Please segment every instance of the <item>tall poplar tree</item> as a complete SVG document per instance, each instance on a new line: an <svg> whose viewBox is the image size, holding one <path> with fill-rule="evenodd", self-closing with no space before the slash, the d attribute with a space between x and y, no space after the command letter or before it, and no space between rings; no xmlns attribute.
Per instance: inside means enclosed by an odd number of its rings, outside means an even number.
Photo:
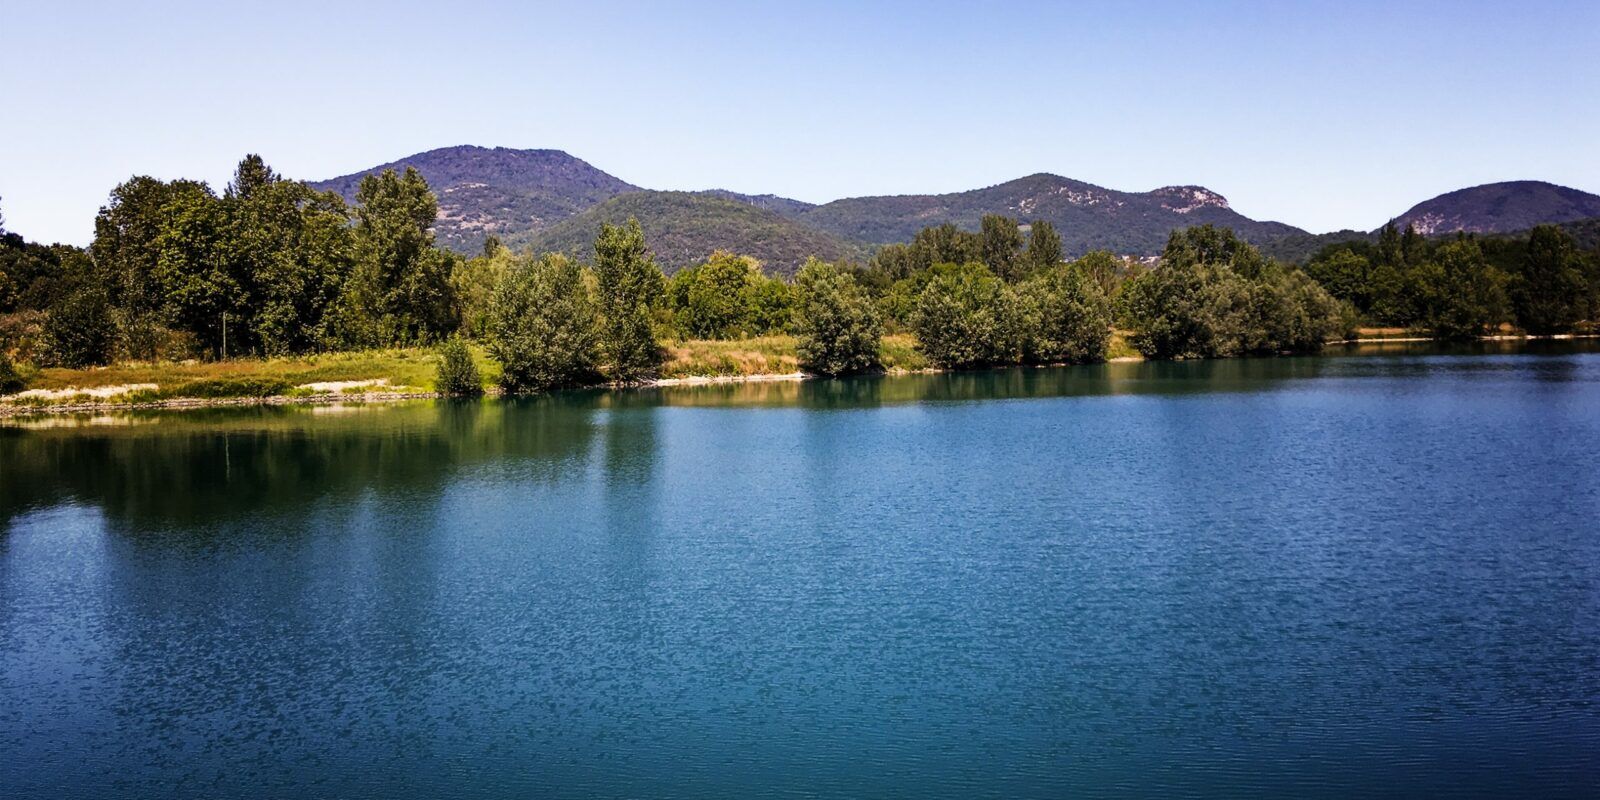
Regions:
<svg viewBox="0 0 1600 800"><path fill-rule="evenodd" d="M597 280L599 310L602 321L601 346L610 366L612 380L625 383L642 381L653 376L660 365L661 350L652 330L651 304L662 293L664 278L659 268L650 255L637 219L630 219L625 225L615 226L603 222L595 244L596 259L594 269Z"/></svg>

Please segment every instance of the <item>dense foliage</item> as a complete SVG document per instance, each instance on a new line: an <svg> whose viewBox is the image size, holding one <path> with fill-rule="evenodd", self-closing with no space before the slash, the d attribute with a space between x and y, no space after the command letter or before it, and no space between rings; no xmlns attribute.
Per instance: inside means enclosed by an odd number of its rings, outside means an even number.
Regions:
<svg viewBox="0 0 1600 800"><path fill-rule="evenodd" d="M1510 324L1536 335L1570 332L1579 322L1600 317L1600 252L1584 252L1567 229L1549 225L1538 226L1525 235L1481 237L1464 235L1430 240L1408 226L1402 233L1392 224L1382 229L1374 242L1343 242L1325 247L1308 262L1306 272L1324 285L1334 296L1349 302L1363 318L1373 324L1418 329L1446 339L1476 336Z"/></svg>
<svg viewBox="0 0 1600 800"><path fill-rule="evenodd" d="M635 382L652 377L661 361L661 351L652 326L652 305L662 293L664 279L646 246L642 231L636 220L630 220L620 227L603 223L594 242L598 305L601 322L601 347L610 367L612 379L621 382Z"/></svg>
<svg viewBox="0 0 1600 800"><path fill-rule="evenodd" d="M439 349L439 363L435 383L436 391L446 396L459 397L469 397L483 394L482 380L467 343L459 337L451 337Z"/></svg>
<svg viewBox="0 0 1600 800"><path fill-rule="evenodd" d="M1110 300L1091 272L1099 262L1086 260L1075 264L1054 264L1039 271L1018 287L1015 294L1017 323L1021 334L1021 357L1024 362L1036 364L1088 363L1106 359L1110 341L1112 317Z"/></svg>
<svg viewBox="0 0 1600 800"><path fill-rule="evenodd" d="M870 371L878 368L880 363L879 349L882 330L877 311L870 299L849 273L840 271L836 266L813 260L802 267L796 277L799 326L798 357L802 368L815 374L834 376Z"/></svg>
<svg viewBox="0 0 1600 800"><path fill-rule="evenodd" d="M508 393L538 392L595 382L598 377L600 332L592 300L578 264L561 254L548 254L538 259L520 259L502 276L494 292L489 316L488 335L489 352L502 366L500 385Z"/></svg>
<svg viewBox="0 0 1600 800"><path fill-rule="evenodd" d="M680 270L666 284L665 309L669 323L685 338L728 339L785 332L790 326L794 303L792 285L765 275L755 259L717 250L705 263Z"/></svg>
<svg viewBox="0 0 1600 800"><path fill-rule="evenodd" d="M390 171L363 179L357 193L356 225L354 231L355 262L340 301L335 332L344 345L372 346L431 341L454 328L454 298L449 278L453 259L434 246L431 227L437 215L437 201L420 174L409 167L403 176Z"/></svg>
<svg viewBox="0 0 1600 800"><path fill-rule="evenodd" d="M1016 363L1020 361L1021 334L1015 298L1008 286L983 263L971 262L961 265L938 265L917 300L910 324L921 348L933 363L944 367L967 368Z"/></svg>
<svg viewBox="0 0 1600 800"><path fill-rule="evenodd" d="M1227 230L1202 226L1173 233L1159 267L1131 278L1121 289L1119 303L1122 323L1130 332L1130 343L1148 358L1202 358L1287 352L1315 352L1349 328L1349 319L1340 304L1317 284L1298 271L1271 262Z"/></svg>

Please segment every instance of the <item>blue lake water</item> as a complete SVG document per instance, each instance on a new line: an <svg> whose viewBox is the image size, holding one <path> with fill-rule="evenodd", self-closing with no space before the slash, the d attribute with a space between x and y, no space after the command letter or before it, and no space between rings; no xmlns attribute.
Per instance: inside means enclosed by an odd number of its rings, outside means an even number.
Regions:
<svg viewBox="0 0 1600 800"><path fill-rule="evenodd" d="M1600 785L1600 348L1574 343L1443 351L1411 348L1307 358L1148 364L566 395L542 400L226 410L13 421L0 429L0 797L905 797L1592 796Z"/></svg>

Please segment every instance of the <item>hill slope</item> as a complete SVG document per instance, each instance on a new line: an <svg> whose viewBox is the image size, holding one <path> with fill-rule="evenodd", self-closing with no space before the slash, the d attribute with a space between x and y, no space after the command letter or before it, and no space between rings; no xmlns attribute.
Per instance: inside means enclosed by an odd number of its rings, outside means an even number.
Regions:
<svg viewBox="0 0 1600 800"><path fill-rule="evenodd" d="M649 245L663 269L668 272L700 262L718 248L757 258L771 274L792 274L810 255L827 260L863 260L866 254L860 246L788 219L773 211L705 193L642 191L620 195L524 239L507 239L507 243L519 249L526 246L537 252L562 252L586 260L592 259L593 243L602 222L620 224L633 217L639 221Z"/></svg>
<svg viewBox="0 0 1600 800"><path fill-rule="evenodd" d="M1600 196L1567 187L1539 181L1512 181L1471 187L1443 194L1418 204L1395 219L1396 226L1402 229L1409 224L1426 236L1460 231L1490 233L1501 233L1522 230L1543 223L1559 223L1600 216Z"/></svg>
<svg viewBox="0 0 1600 800"><path fill-rule="evenodd" d="M1070 257L1098 248L1133 254L1159 254L1171 230L1205 223L1229 226L1248 240L1260 242L1303 231L1283 223L1254 221L1232 210L1223 196L1199 186L1171 186L1144 193L1121 192L1050 174L1041 173L982 189L939 195L917 195L850 198L827 203L798 215L799 220L837 235L875 244L909 241L922 227L948 222L975 231L983 214L1003 214L1023 221L1044 220L1051 222L1062 236L1064 249Z"/></svg>
<svg viewBox="0 0 1600 800"><path fill-rule="evenodd" d="M416 167L439 198L439 218L435 230L440 245L469 254L480 250L486 236L493 233L503 239L525 237L617 195L639 189L562 151L458 146L424 152L356 173L310 184L315 189L336 191L352 202L361 177L388 169L402 170L407 166Z"/></svg>
<svg viewBox="0 0 1600 800"><path fill-rule="evenodd" d="M796 219L805 212L816 207L815 204L771 194L751 195L721 189L701 190L695 193L736 201L772 211L789 218Z"/></svg>

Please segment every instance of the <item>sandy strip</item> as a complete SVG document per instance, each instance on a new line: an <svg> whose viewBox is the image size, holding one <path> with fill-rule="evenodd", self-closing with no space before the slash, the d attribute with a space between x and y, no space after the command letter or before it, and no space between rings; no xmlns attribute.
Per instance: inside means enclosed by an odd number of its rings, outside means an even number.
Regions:
<svg viewBox="0 0 1600 800"><path fill-rule="evenodd" d="M59 400L82 396L87 396L99 399L107 399L115 396L127 394L135 391L156 390L159 385L152 383L140 383L88 388L77 388L71 387L56 390L40 389L28 390L12 395L8 399L23 399L34 398L46 400Z"/></svg>

